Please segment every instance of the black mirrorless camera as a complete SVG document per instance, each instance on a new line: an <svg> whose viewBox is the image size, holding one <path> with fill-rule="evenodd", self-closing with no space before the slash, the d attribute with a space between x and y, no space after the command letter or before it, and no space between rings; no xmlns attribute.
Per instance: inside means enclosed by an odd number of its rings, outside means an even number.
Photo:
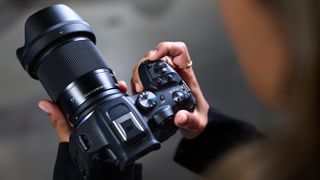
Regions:
<svg viewBox="0 0 320 180"><path fill-rule="evenodd" d="M29 17L25 25L25 45L17 50L17 56L25 70L35 79L39 79L52 100L56 103L73 126L74 130L70 138L70 154L73 161L86 179L93 176L96 165L102 162L114 164L122 170L140 157L152 151L160 148L160 144L174 134L177 129L173 122L174 114L179 110L193 111L195 106L195 100L188 87L175 70L163 61L146 61L139 66L139 76L146 91L133 96L129 96L121 92L112 71L107 65L95 45L95 36L89 25L84 21L71 9L64 5L54 5L41 10Z"/></svg>

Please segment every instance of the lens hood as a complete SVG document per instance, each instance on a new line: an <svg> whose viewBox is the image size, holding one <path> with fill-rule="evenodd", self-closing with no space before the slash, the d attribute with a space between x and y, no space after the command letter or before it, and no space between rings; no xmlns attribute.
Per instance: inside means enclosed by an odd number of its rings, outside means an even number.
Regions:
<svg viewBox="0 0 320 180"><path fill-rule="evenodd" d="M40 61L41 54L51 48L63 39L75 37L85 37L90 39L94 44L96 40L95 36L89 24L84 21L79 15L66 5L58 4L43 9L35 13L27 19L25 26L25 42L24 46L17 49L16 53L18 58L20 62L24 68L29 74L32 78L38 79L36 74L37 68L41 62Z"/></svg>

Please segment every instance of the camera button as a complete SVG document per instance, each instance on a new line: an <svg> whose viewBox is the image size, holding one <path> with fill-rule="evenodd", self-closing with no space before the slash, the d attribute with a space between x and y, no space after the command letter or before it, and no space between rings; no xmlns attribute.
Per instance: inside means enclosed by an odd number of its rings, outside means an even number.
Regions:
<svg viewBox="0 0 320 180"><path fill-rule="evenodd" d="M170 74L166 76L167 80L170 82L175 82L176 81L173 75L171 74Z"/></svg>
<svg viewBox="0 0 320 180"><path fill-rule="evenodd" d="M90 147L90 143L88 137L85 135L82 135L78 136L78 141L80 145L84 151L88 151Z"/></svg>
<svg viewBox="0 0 320 180"><path fill-rule="evenodd" d="M161 78L157 78L155 81L157 85L162 85L163 84L163 80Z"/></svg>
<svg viewBox="0 0 320 180"><path fill-rule="evenodd" d="M139 107L144 110L148 110L155 107L157 104L157 98L152 92L148 91L140 93L137 99L137 102L136 102Z"/></svg>
<svg viewBox="0 0 320 180"><path fill-rule="evenodd" d="M159 61L157 64L157 68L162 68L166 67L166 64L163 62Z"/></svg>
<svg viewBox="0 0 320 180"><path fill-rule="evenodd" d="M160 100L163 101L167 98L163 95L160 95Z"/></svg>
<svg viewBox="0 0 320 180"><path fill-rule="evenodd" d="M161 68L160 71L161 74L164 74L168 72L168 69L166 68Z"/></svg>
<svg viewBox="0 0 320 180"><path fill-rule="evenodd" d="M172 96L173 99L176 103L180 103L185 99L185 95L181 92L179 91L175 91Z"/></svg>

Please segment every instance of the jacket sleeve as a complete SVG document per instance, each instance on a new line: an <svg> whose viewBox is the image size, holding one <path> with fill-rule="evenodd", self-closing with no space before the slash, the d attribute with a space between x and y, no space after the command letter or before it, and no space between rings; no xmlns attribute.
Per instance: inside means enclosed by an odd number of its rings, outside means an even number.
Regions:
<svg viewBox="0 0 320 180"><path fill-rule="evenodd" d="M196 138L191 140L183 139L180 142L175 155L174 160L179 164L196 173L201 173L220 156L230 150L237 145L255 140L262 136L256 129L253 125L232 118L222 114L218 112L210 107L208 114L208 124L204 131Z"/></svg>
<svg viewBox="0 0 320 180"><path fill-rule="evenodd" d="M69 154L69 143L65 142L59 144L59 147L53 175L53 180L80 180L84 179L80 176L80 173L76 167L72 162L71 158ZM112 165L107 165L102 167L97 170L97 174L95 174L95 177L89 180L105 180L109 179L116 180L141 180L142 178L142 165L140 164L133 164L125 169L124 171L120 171L116 166Z"/></svg>
<svg viewBox="0 0 320 180"><path fill-rule="evenodd" d="M59 144L58 152L54 169L53 178L53 180L81 180L80 173L77 169L73 164L71 158L69 154L69 143L65 142L63 142Z"/></svg>

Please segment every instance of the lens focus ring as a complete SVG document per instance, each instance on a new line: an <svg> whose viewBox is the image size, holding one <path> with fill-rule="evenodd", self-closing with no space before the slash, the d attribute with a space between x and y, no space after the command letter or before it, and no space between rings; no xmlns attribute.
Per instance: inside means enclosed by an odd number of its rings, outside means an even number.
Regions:
<svg viewBox="0 0 320 180"><path fill-rule="evenodd" d="M94 70L108 68L101 55L97 50L93 42L88 39L84 38L79 38L77 39L72 39L64 43L59 45L58 47L54 47L45 54L40 58L40 62L37 73L37 76L45 88L52 99L55 100L59 95L65 88L66 86L85 74Z"/></svg>

